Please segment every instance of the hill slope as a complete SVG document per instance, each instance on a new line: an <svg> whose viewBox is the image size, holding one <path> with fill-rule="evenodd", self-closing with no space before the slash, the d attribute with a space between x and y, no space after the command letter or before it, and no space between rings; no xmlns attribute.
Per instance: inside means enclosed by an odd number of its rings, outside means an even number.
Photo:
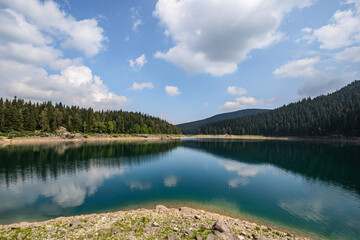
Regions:
<svg viewBox="0 0 360 240"><path fill-rule="evenodd" d="M201 120L191 122L177 125L181 130L183 134L196 134L198 129L204 125L224 120L237 118L243 116L261 113L265 112L270 110L262 109L244 109L246 110L241 110L233 112L220 114Z"/></svg>
<svg viewBox="0 0 360 240"><path fill-rule="evenodd" d="M222 134L226 133L231 134L246 135L285 136L328 136L333 135L356 136L360 136L360 81L358 80L331 94L319 96L313 99L304 99L298 102L287 105L268 112L255 115L251 115L229 120L222 121L206 125L200 128L201 134Z"/></svg>

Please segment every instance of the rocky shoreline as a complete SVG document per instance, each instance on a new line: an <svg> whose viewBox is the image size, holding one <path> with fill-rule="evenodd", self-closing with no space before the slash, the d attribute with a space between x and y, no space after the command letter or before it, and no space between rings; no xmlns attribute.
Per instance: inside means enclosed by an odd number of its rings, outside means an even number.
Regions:
<svg viewBox="0 0 360 240"><path fill-rule="evenodd" d="M155 209L141 209L126 211L121 211L108 213L84 215L71 217L60 217L55 219L42 222L26 223L26 222L8 225L0 225L0 239L130 239L160 239L177 240L181 239L212 240L225 239L232 240L259 239L257 240L278 239L293 239L297 240L310 238L279 230L235 218L188 207L174 208L168 208L162 205L157 205Z"/></svg>

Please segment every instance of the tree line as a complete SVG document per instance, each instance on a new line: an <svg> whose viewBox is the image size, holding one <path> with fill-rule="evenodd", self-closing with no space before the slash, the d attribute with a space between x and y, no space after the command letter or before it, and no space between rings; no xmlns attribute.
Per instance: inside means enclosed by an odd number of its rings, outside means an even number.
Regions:
<svg viewBox="0 0 360 240"><path fill-rule="evenodd" d="M0 132L7 133L14 131L34 131L39 130L45 132L54 132L61 127L65 127L70 132L93 133L106 133L110 134L117 133L121 134L128 133L159 134L157 133L170 134L181 134L179 128L161 119L137 112L128 112L120 110L95 111L91 108L81 108L78 106L67 106L60 103L53 105L51 101L39 103L35 103L14 97L13 100L0 98Z"/></svg>
<svg viewBox="0 0 360 240"><path fill-rule="evenodd" d="M221 121L211 124L206 125L198 129L198 133L203 134L224 134L247 135L284 136L329 136L333 135L356 136L360 136L360 81L358 80L331 94L323 95L312 99L309 97L265 113L250 115L230 120Z"/></svg>

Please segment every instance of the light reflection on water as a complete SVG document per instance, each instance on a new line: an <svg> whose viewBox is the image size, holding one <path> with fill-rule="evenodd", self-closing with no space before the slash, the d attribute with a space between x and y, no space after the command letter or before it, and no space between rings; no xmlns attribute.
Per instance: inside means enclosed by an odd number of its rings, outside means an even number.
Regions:
<svg viewBox="0 0 360 240"><path fill-rule="evenodd" d="M360 177L358 173L360 166L358 159L360 147L356 145L340 145L317 143L264 141L220 140L185 140L161 143L146 143L61 144L50 146L8 146L0 149L0 219L1 224L23 221L32 221L79 214L107 211L163 203L170 205L193 204L238 215L245 215L263 222L317 234L326 238L356 239L360 234Z"/></svg>

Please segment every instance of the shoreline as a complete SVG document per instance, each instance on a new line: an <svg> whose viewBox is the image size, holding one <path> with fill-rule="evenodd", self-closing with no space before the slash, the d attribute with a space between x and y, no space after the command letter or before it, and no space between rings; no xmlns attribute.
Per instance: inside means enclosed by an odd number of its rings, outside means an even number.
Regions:
<svg viewBox="0 0 360 240"><path fill-rule="evenodd" d="M227 239L239 239L243 240L248 239L285 239L308 240L313 238L289 231L271 227L241 219L195 208L184 207L176 208L168 208L163 205L156 205L156 207L149 209L143 208L132 210L121 211L65 217L60 217L46 221L29 223L28 222L16 223L8 225L0 225L0 238L31 238L46 238L57 239L80 238L101 239L105 238L136 239Z"/></svg>
<svg viewBox="0 0 360 240"><path fill-rule="evenodd" d="M360 144L360 138L354 137L350 138L340 137L273 137L250 135L168 135L164 134L156 135L147 134L131 135L122 135L114 137L114 136L103 134L84 137L80 134L75 134L77 137L69 138L65 138L60 135L52 135L43 137L39 136L16 137L11 139L4 137L5 136L0 137L0 146L15 145L30 145L35 144L58 143L68 143L75 142L73 143L84 142L108 142L112 141L125 142L158 142L183 139L213 139L236 140L264 140L287 141L300 141L319 142L342 143L351 143Z"/></svg>
<svg viewBox="0 0 360 240"><path fill-rule="evenodd" d="M345 137L321 136L295 137L285 137L287 136L279 137L258 136L256 135L182 135L181 139L189 139L193 138L204 139L232 139L237 140L235 139L244 140L266 140L287 141L300 141L321 142L327 142L352 143L360 143L360 138L358 137L353 137L349 138Z"/></svg>

